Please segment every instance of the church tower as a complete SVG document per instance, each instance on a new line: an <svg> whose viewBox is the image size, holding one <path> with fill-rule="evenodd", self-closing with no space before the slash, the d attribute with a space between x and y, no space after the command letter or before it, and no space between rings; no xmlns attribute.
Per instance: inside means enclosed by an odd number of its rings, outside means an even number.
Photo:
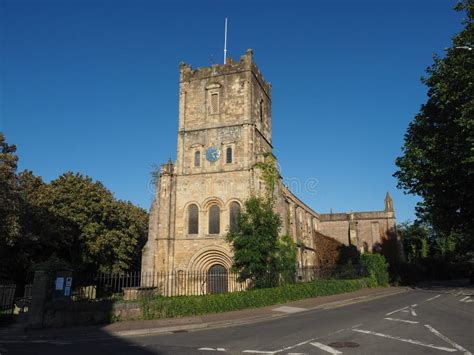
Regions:
<svg viewBox="0 0 474 355"><path fill-rule="evenodd" d="M142 284L152 286L164 285L164 294L199 294L211 292L231 290L233 284L227 281L227 274L233 263L232 250L224 238L228 231L236 227L238 215L248 197L263 193L265 189L257 163L263 161L273 150L272 141L271 86L263 77L255 63L252 50L248 50L237 63L228 57L226 64L194 69L183 62L179 69L179 109L176 162L169 161L162 165L150 214L148 240L142 252ZM280 233L290 235L298 249L297 262L300 267L325 266L318 251L320 236L334 238L341 243L354 245L361 251L389 250L398 252L395 246L398 241L392 200L388 192L385 201L385 209L381 211L319 214L297 197L280 179L274 191L275 203L274 207L283 222ZM314 180L308 179L300 188L312 188ZM194 273L205 277L200 279L193 278ZM218 273L221 278L215 278Z"/></svg>
<svg viewBox="0 0 474 355"><path fill-rule="evenodd" d="M143 251L142 272L175 272L193 270L207 271L214 266L229 270L232 264L232 253L224 238L227 231L235 226L237 216L245 200L260 189L258 174L254 169L255 164L262 159L264 153L272 153L271 85L264 80L253 59L253 52L249 49L237 63L228 57L225 64L195 69L184 63L180 65L179 106L179 116L176 163L169 162L162 167L151 212L148 241Z"/></svg>

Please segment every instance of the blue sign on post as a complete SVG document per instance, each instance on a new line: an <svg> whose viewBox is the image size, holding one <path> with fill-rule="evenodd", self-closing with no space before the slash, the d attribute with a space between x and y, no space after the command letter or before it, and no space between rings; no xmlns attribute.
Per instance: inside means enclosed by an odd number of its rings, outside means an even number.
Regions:
<svg viewBox="0 0 474 355"><path fill-rule="evenodd" d="M71 295L72 286L73 278L73 271L65 269L63 270L56 271L55 286L53 297L54 300L69 300Z"/></svg>

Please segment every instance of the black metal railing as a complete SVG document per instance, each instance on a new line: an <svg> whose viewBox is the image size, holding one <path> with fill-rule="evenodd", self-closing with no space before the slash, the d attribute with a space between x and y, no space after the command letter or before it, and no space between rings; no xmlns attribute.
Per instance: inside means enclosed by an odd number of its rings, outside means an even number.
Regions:
<svg viewBox="0 0 474 355"><path fill-rule="evenodd" d="M239 280L239 274L220 269L212 269L208 271L182 270L167 272L143 272L109 273L100 272L86 273L75 273L74 276L71 297L72 301L112 299L136 300L142 297L165 296L202 295L206 294L233 292L246 290L258 284L250 280L243 282ZM365 276L362 268L358 265L321 267L303 267L285 272L270 273L261 278L264 280L263 287L271 287L287 283L304 282L310 282L316 280L334 278L340 279L347 278L355 278ZM258 286L262 287L262 283Z"/></svg>
<svg viewBox="0 0 474 355"><path fill-rule="evenodd" d="M0 314L13 314L14 310L14 300L16 288L16 284L10 280L0 280Z"/></svg>

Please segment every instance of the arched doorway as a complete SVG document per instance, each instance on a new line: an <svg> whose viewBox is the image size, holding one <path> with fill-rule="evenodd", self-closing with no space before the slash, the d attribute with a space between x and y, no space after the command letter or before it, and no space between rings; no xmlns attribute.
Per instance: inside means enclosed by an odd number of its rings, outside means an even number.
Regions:
<svg viewBox="0 0 474 355"><path fill-rule="evenodd" d="M209 268L207 275L207 289L208 293L224 293L228 291L228 274L227 269L223 266L219 264L215 264Z"/></svg>

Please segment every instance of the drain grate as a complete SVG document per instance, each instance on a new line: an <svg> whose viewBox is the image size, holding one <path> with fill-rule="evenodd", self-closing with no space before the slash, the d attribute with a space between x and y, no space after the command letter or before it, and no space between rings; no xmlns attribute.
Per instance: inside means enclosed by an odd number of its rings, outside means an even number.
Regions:
<svg viewBox="0 0 474 355"><path fill-rule="evenodd" d="M347 342L335 342L328 344L330 346L334 348L352 348L359 347L359 344L355 342L345 341Z"/></svg>
<svg viewBox="0 0 474 355"><path fill-rule="evenodd" d="M172 331L172 333L188 333L188 330L174 330L176 331Z"/></svg>

